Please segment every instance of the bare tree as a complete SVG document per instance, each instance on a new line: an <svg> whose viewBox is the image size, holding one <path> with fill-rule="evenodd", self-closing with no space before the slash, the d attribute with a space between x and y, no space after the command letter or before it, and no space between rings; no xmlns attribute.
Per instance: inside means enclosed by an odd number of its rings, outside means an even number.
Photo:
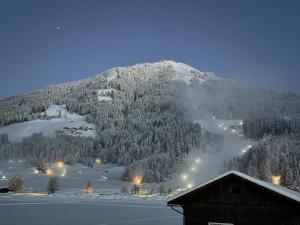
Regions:
<svg viewBox="0 0 300 225"><path fill-rule="evenodd" d="M47 188L48 193L51 193L52 194L59 190L59 181L57 176L53 176L55 177L51 177L49 180Z"/></svg>
<svg viewBox="0 0 300 225"><path fill-rule="evenodd" d="M24 186L24 182L22 177L20 176L16 176L12 177L9 181L9 188L11 191L18 192L23 190Z"/></svg>
<svg viewBox="0 0 300 225"><path fill-rule="evenodd" d="M167 192L166 188L163 183L160 183L158 186L157 191L160 195L165 194Z"/></svg>
<svg viewBox="0 0 300 225"><path fill-rule="evenodd" d="M128 193L129 192L128 188L126 184L123 184L121 188L121 192L124 194Z"/></svg>
<svg viewBox="0 0 300 225"><path fill-rule="evenodd" d="M170 186L167 190L167 194L171 194L173 190Z"/></svg>
<svg viewBox="0 0 300 225"><path fill-rule="evenodd" d="M132 193L136 194L139 193L140 187L139 185L135 184L133 184L132 191Z"/></svg>

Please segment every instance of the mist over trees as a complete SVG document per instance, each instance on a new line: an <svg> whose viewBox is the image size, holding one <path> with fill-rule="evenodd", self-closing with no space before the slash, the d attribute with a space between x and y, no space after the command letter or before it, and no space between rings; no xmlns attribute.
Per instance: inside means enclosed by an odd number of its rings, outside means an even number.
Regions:
<svg viewBox="0 0 300 225"><path fill-rule="evenodd" d="M245 135L249 138L254 139L259 139L263 137L265 135L271 135L276 136L286 134L296 133L300 133L300 119L294 118L279 118L274 117L270 118L257 118L250 120L244 120L243 125L243 131Z"/></svg>
<svg viewBox="0 0 300 225"><path fill-rule="evenodd" d="M299 119L283 118L263 118L250 121L244 121L244 130L246 135L251 138L258 140L258 143L250 149L247 153L240 157L235 158L225 166L225 170L232 169L236 169L245 173L263 180L271 181L272 176L281 176L281 185L293 188L300 186L300 129Z"/></svg>
<svg viewBox="0 0 300 225"><path fill-rule="evenodd" d="M300 134L289 134L279 136L267 137L247 152L244 156L237 158L233 160L227 165L227 169L236 169L243 172L260 179L268 181L272 181L272 176L281 176L281 185L286 186L293 188L300 186Z"/></svg>

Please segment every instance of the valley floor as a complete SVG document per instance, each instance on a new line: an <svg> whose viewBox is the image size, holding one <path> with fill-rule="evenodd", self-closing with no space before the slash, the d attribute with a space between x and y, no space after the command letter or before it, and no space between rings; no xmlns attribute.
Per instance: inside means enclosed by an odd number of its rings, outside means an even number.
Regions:
<svg viewBox="0 0 300 225"><path fill-rule="evenodd" d="M53 174L59 177L60 186L60 190L54 194L48 195L45 193L49 177L45 174L35 173L34 168L21 161L2 161L0 164L0 187L7 187L9 178L15 175L21 175L25 183L24 193L14 194L15 193L0 194L0 224L3 225L55 225L111 225L116 224L133 225L137 224L154 225L162 224L169 225L179 225L182 221L181 215L175 212L166 206L167 196L162 196L155 194L142 199L139 195L129 194L121 194L120 189L123 183L120 178L124 168L113 165L101 164L92 168L79 164L71 166L65 165L64 169L57 168L52 164ZM91 181L95 190L93 194L84 193L82 189L84 184L88 181Z"/></svg>
<svg viewBox="0 0 300 225"><path fill-rule="evenodd" d="M166 225L177 225L182 224L182 216L167 207L165 201L152 201L138 200L134 201L118 200L90 200L80 201L72 199L64 200L60 199L38 198L24 198L22 199L6 198L2 196L0 199L0 217L1 225L17 225L21 224L32 225L54 225L111 225L115 224L134 225L138 224L153 225L163 224Z"/></svg>

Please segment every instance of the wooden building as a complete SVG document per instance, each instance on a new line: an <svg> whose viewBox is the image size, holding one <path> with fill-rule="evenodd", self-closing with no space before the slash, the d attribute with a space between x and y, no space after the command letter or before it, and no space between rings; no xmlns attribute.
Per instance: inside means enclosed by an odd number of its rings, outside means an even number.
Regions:
<svg viewBox="0 0 300 225"><path fill-rule="evenodd" d="M174 197L168 200L168 205L172 207L182 207L183 211L183 224L186 225L272 225L300 225L300 194L286 188L271 183L265 182L236 171L231 171Z"/></svg>

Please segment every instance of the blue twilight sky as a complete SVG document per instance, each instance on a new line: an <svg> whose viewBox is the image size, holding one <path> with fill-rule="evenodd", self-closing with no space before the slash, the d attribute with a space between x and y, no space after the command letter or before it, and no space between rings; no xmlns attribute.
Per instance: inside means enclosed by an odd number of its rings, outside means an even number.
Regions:
<svg viewBox="0 0 300 225"><path fill-rule="evenodd" d="M15 95L38 89L50 84L81 79L103 71L114 66L122 66L145 62L152 62L164 59L172 59L183 62L202 70L215 72L219 76L238 80L270 88L300 92L300 1L294 0L196 0L192 1L160 0L18 0L0 0L0 99L8 96Z"/></svg>

